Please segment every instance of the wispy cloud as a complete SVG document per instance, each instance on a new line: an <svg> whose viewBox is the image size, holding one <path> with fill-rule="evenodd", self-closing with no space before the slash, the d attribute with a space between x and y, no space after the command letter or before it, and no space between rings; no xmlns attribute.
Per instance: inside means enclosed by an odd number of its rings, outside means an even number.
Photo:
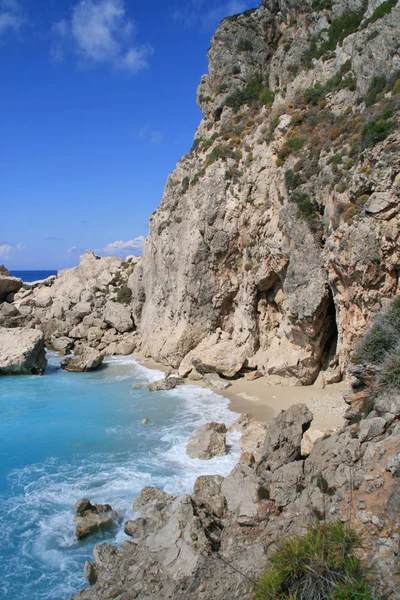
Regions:
<svg viewBox="0 0 400 600"><path fill-rule="evenodd" d="M242 12L250 8L258 6L257 0L227 0L220 2L217 0L188 0L184 7L177 8L173 13L173 19L177 22L182 23L186 28L195 27L202 27L206 29L216 28L220 21L225 17Z"/></svg>
<svg viewBox="0 0 400 600"><path fill-rule="evenodd" d="M66 250L65 255L68 257L72 257L80 255L85 253L85 249L81 247L73 246Z"/></svg>
<svg viewBox="0 0 400 600"><path fill-rule="evenodd" d="M115 68L135 73L148 66L148 58L153 52L152 46L134 44L135 27L133 21L127 17L125 6L125 0L80 0L74 5L70 18L55 23L52 28L53 38L52 56L54 60L59 61L63 59L65 54L71 50L77 54L83 64L91 66L98 64L110 64Z"/></svg>
<svg viewBox="0 0 400 600"><path fill-rule="evenodd" d="M140 254L143 248L143 245L145 241L145 237L142 235L127 241L120 240L109 243L105 247L101 249L101 253L105 255L127 256L129 254Z"/></svg>
<svg viewBox="0 0 400 600"><path fill-rule="evenodd" d="M164 140L164 136L162 132L155 130L153 130L151 126L146 125L146 126L141 127L139 131L139 137L144 140L151 143L152 144L159 144L163 142Z"/></svg>
<svg viewBox="0 0 400 600"><path fill-rule="evenodd" d="M20 251L24 249L24 245L20 243L20 244L15 245L4 241L0 241L0 258L3 259L7 259L15 252Z"/></svg>
<svg viewBox="0 0 400 600"><path fill-rule="evenodd" d="M24 21L24 17L21 5L15 0L0 0L0 36L5 33L11 31L18 32Z"/></svg>

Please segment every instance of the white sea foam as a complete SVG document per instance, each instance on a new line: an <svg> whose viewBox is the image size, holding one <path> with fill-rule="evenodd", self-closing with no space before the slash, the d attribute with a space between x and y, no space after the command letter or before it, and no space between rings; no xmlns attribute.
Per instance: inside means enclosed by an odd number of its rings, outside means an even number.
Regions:
<svg viewBox="0 0 400 600"><path fill-rule="evenodd" d="M104 539L119 545L126 537L123 531L123 521L132 517L132 503L144 486L155 485L173 494L190 493L198 475L217 473L226 476L237 461L239 454L238 434L228 434L228 455L203 461L186 456L186 445L189 437L198 426L210 421L224 422L228 425L238 416L229 410L227 400L207 389L194 386L185 386L166 392L149 393L147 389L132 390L130 384L143 379L154 381L163 376L161 372L148 369L130 357L111 357L106 359L106 368L81 379L63 372L53 372L54 382L61 381L63 390L75 395L77 382L96 395L97 389L119 385L125 403L120 406L116 401L115 412L122 411L123 421L99 431L105 440L115 440L115 451L63 456L49 456L46 460L14 470L9 474L10 496L6 499L0 519L4 556L2 560L4 573L0 578L0 593L8 600L60 600L69 596L84 585L82 573L84 561L90 559L93 545ZM111 503L121 517L119 528L78 543L74 535L73 505L80 497L89 497L92 502ZM144 411L155 419L162 413L162 425L139 426ZM117 449L123 442L124 450ZM52 379L47 384L50 391ZM131 413L133 418L124 418Z"/></svg>

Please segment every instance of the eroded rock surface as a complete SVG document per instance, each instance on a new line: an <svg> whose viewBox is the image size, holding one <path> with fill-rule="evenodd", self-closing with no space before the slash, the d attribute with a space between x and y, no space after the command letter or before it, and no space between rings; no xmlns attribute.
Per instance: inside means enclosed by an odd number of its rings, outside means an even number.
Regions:
<svg viewBox="0 0 400 600"><path fill-rule="evenodd" d="M18 328L9 329L0 327L0 375L23 374L27 374L42 375L47 365L47 360L45 355L44 336L41 331Z"/></svg>
<svg viewBox="0 0 400 600"><path fill-rule="evenodd" d="M205 460L211 459L215 456L221 456L226 454L226 434L227 430L225 424L212 422L201 426L194 432L187 445L186 452L192 458L197 458Z"/></svg>
<svg viewBox="0 0 400 600"><path fill-rule="evenodd" d="M105 355L92 348L83 348L73 356L68 356L60 362L63 369L72 372L78 372L91 371L97 369L102 363Z"/></svg>
<svg viewBox="0 0 400 600"><path fill-rule="evenodd" d="M86 499L80 499L74 506L75 513L74 520L76 524L76 536L79 541L91 534L110 527L114 525L118 515L109 504L91 504L90 500ZM88 578L94 580L91 573L87 572Z"/></svg>
<svg viewBox="0 0 400 600"><path fill-rule="evenodd" d="M95 561L85 565L85 573L92 586L73 597L77 600L96 600L114 597L154 600L159 598L217 600L250 600L253 594L253 580L264 569L267 558L279 539L301 531L318 516L330 519L340 518L363 530L364 538L362 558L373 568L384 596L395 600L400 550L400 512L399 508L400 486L400 426L397 402L393 396L385 396L384 400L377 399L367 420L362 418L356 431L351 423L341 431L316 441L307 458L301 456L302 431L309 425L310 415L304 405L294 406L277 416L265 429L261 454L256 460L250 452L245 452L236 466L226 478L216 475L201 476L195 482L193 494L175 498L156 488L145 488L134 506L142 516L126 523L125 531L132 538L118 549L106 544L97 545L94 552ZM366 422L376 419L375 413L380 405L387 415L385 428L376 428L370 439L365 438L363 432ZM242 418L240 424L244 429L250 425L251 419Z"/></svg>

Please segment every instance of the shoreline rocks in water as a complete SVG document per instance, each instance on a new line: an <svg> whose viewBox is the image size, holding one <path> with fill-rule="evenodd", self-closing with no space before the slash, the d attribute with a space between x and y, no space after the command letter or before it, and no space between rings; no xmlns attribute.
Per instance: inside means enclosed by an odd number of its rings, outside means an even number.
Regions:
<svg viewBox="0 0 400 600"><path fill-rule="evenodd" d="M76 524L76 536L78 540L80 540L97 531L111 527L115 522L118 517L118 513L113 510L110 504L91 504L90 500L86 499L80 499L74 506L75 513L74 520Z"/></svg>
<svg viewBox="0 0 400 600"><path fill-rule="evenodd" d="M186 453L192 458L196 458L204 460L208 460L216 456L222 456L226 454L226 435L227 429L224 423L219 423L211 422L199 427L190 438L186 448Z"/></svg>
<svg viewBox="0 0 400 600"><path fill-rule="evenodd" d="M97 369L103 362L105 355L92 348L83 347L75 352L75 356L68 356L60 362L61 367L66 370L72 372L78 372L91 371Z"/></svg>
<svg viewBox="0 0 400 600"><path fill-rule="evenodd" d="M125 531L133 539L116 548L105 542L96 546L94 552L95 561L85 565L85 574L91 586L75 595L74 600L97 600L114 597L148 600L171 598L175 600L250 600L254 591L254 581L265 568L267 556L279 540L303 531L319 515L331 521L340 518L358 528L363 527L365 542L360 553L368 566L373 566L380 585L389 593L384 597L395 598L389 592L395 590L400 552L399 467L400 439L399 404L397 399L382 402L378 399L371 414L361 420L358 431L350 424L341 431L316 441L307 458L301 455L302 440L311 423L312 416L306 405L296 405L281 413L266 426L263 443L255 436L252 444L247 440L247 450L228 476L210 475L197 477L193 492L175 498L156 488L145 488L133 507L142 514L138 519L126 522ZM368 422L383 416L387 426L369 429L371 439L365 439L363 432ZM252 421L244 416L235 427L248 428Z"/></svg>
<svg viewBox="0 0 400 600"><path fill-rule="evenodd" d="M44 336L42 332L37 330L21 328L13 328L11 329L0 327L0 375L14 375L18 374L39 375L43 374L47 365L47 360L45 354Z"/></svg>

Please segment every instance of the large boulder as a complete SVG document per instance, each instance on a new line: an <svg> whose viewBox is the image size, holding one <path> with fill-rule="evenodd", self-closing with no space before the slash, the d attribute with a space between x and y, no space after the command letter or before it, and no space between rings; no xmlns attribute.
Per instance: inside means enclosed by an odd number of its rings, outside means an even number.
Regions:
<svg viewBox="0 0 400 600"><path fill-rule="evenodd" d="M222 423L217 423L211 422L199 427L194 433L187 444L186 453L192 458L197 458L207 460L217 456L221 456L226 454L226 426Z"/></svg>
<svg viewBox="0 0 400 600"><path fill-rule="evenodd" d="M4 274L0 273L0 302L3 302L10 293L15 293L19 291L23 283L21 279Z"/></svg>
<svg viewBox="0 0 400 600"><path fill-rule="evenodd" d="M82 539L93 533L103 529L108 528L114 524L118 516L118 515L109 504L91 504L90 500L86 499L80 499L74 506L75 513L74 520L76 524L76 536L78 540Z"/></svg>
<svg viewBox="0 0 400 600"><path fill-rule="evenodd" d="M176 375L170 375L165 377L165 378L149 384L148 388L150 392L167 390L167 391L175 388L180 385L184 385L184 380Z"/></svg>
<svg viewBox="0 0 400 600"><path fill-rule="evenodd" d="M44 336L42 332L37 330L21 328L14 328L10 329L4 328L0 328L0 375L17 374L30 374L41 375L44 371L47 365L47 361L45 353Z"/></svg>
<svg viewBox="0 0 400 600"><path fill-rule="evenodd" d="M217 373L227 377L232 377L241 370L245 362L246 356L246 348L241 348L237 347L232 339L224 332L218 331L205 339L193 350L186 355L179 368L179 375L185 378L194 368L199 374L213 373Z"/></svg>
<svg viewBox="0 0 400 600"><path fill-rule="evenodd" d="M266 469L273 471L288 463L301 459L301 443L303 435L309 428L313 418L312 413L305 404L297 404L292 406L287 410L283 411L276 417L272 420L267 429L263 446L261 453L261 470Z"/></svg>
<svg viewBox="0 0 400 600"><path fill-rule="evenodd" d="M64 359L60 362L62 368L68 371L73 372L77 372L90 371L95 369L99 367L102 363L104 359L104 355L98 351L94 349L90 348L83 348L78 355L76 352L74 356L69 356Z"/></svg>
<svg viewBox="0 0 400 600"><path fill-rule="evenodd" d="M112 301L108 301L105 306L104 314L104 318L105 322L115 329L120 333L124 333L132 330L134 325L133 322L130 308L121 304L117 302Z"/></svg>

